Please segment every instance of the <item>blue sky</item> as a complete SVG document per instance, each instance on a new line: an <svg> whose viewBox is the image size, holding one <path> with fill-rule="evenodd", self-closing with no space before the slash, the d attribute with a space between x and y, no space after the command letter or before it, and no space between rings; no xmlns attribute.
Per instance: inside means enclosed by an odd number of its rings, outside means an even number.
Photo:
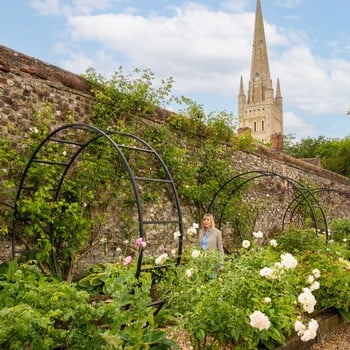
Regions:
<svg viewBox="0 0 350 350"><path fill-rule="evenodd" d="M0 17L0 44L75 73L84 73L89 66L107 77L122 65L125 73L131 73L134 68L149 69L160 79L173 77L175 81L173 94L184 95L203 105L206 111L230 111L237 117L237 99L240 77L243 75L245 90L249 80L256 0L38 0L13 0L2 2ZM349 22L350 0L261 0L268 48L271 76L274 88L279 77L284 101L284 134L292 134L298 139L322 136L329 138L342 138L350 135L350 116L345 115L350 108L350 27Z"/></svg>

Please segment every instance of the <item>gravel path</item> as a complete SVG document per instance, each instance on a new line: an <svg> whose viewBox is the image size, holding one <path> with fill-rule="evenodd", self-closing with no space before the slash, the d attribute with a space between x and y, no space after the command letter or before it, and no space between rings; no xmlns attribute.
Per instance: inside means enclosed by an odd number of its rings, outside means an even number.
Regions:
<svg viewBox="0 0 350 350"><path fill-rule="evenodd" d="M308 349L313 350L350 350L350 323L347 324L339 328L333 332L324 337L317 343L313 345ZM180 331L172 333L172 339L176 340L181 350L193 350L188 337L187 332L181 332ZM224 348L220 350L225 350ZM298 350L297 348L293 350Z"/></svg>
<svg viewBox="0 0 350 350"><path fill-rule="evenodd" d="M348 323L348 324L344 326L339 328L335 331L329 334L319 342L313 345L310 349L311 350L350 350L350 323Z"/></svg>

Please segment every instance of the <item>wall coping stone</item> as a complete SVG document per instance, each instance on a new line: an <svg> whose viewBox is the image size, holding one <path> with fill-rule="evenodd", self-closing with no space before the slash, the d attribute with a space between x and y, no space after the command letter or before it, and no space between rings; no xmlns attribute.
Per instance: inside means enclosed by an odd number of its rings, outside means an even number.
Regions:
<svg viewBox="0 0 350 350"><path fill-rule="evenodd" d="M67 87L86 93L91 94L89 87L85 79L75 74L55 66L26 55L1 45L0 46L0 70L7 72L21 72L29 74L35 77L57 83L58 82Z"/></svg>

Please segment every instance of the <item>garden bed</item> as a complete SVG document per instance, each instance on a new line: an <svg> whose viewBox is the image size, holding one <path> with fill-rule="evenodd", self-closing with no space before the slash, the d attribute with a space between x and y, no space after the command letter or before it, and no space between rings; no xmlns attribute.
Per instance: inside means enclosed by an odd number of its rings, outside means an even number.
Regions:
<svg viewBox="0 0 350 350"><path fill-rule="evenodd" d="M329 311L316 318L319 325L318 334L317 338L306 342L301 341L299 336L295 333L288 340L285 345L276 348L276 350L346 350L350 349L350 323L346 321L337 313L333 311ZM193 350L187 330L168 332L168 337L176 342L179 346L181 350ZM234 349L231 344L220 350L225 350ZM260 350L265 350L265 348L261 348Z"/></svg>

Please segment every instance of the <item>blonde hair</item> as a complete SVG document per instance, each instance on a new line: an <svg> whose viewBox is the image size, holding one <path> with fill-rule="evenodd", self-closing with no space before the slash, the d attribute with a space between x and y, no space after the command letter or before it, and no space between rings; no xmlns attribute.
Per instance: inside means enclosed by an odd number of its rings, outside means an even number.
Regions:
<svg viewBox="0 0 350 350"><path fill-rule="evenodd" d="M204 230L203 221L205 218L209 218L211 221L211 227L213 230L214 232L215 230L215 221L213 215L209 213L208 213L204 214L204 215L202 219L202 227Z"/></svg>

